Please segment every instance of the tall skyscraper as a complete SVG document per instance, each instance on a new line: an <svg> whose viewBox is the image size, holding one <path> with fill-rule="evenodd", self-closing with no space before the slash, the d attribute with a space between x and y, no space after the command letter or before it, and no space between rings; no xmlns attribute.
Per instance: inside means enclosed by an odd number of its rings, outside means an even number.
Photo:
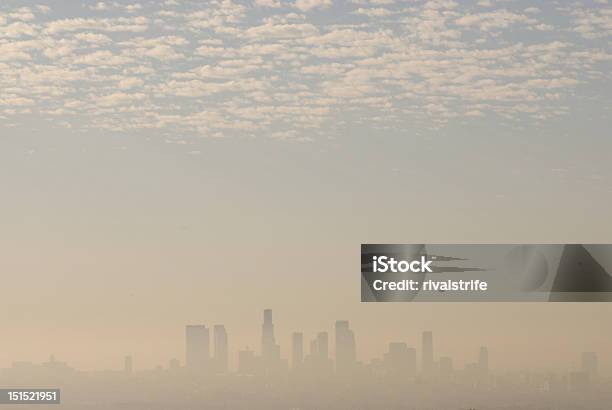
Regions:
<svg viewBox="0 0 612 410"><path fill-rule="evenodd" d="M406 377L413 377L416 373L416 349L408 347L406 343L401 342L389 343L389 351L385 354L384 361L385 373L398 379L405 380Z"/></svg>
<svg viewBox="0 0 612 410"><path fill-rule="evenodd" d="M434 367L433 339L433 335L431 331L426 331L422 333L422 372L425 374L429 374L433 373Z"/></svg>
<svg viewBox="0 0 612 410"><path fill-rule="evenodd" d="M353 370L356 361L356 349L354 333L349 327L349 322L345 320L337 320L335 326L335 344L336 366L336 370L341 373Z"/></svg>
<svg viewBox="0 0 612 410"><path fill-rule="evenodd" d="M220 373L227 373L228 369L228 340L227 333L223 325L215 325L213 329L214 329L214 354L215 370Z"/></svg>
<svg viewBox="0 0 612 410"><path fill-rule="evenodd" d="M484 346L480 348L478 362L478 367L481 373L484 374L488 374L489 368L489 361L488 348Z"/></svg>
<svg viewBox="0 0 612 410"><path fill-rule="evenodd" d="M442 380L448 380L452 377L454 369L453 366L453 362L451 357L440 357L439 362L439 373Z"/></svg>
<svg viewBox="0 0 612 410"><path fill-rule="evenodd" d="M317 335L317 351L319 358L323 360L327 360L329 357L329 355L328 332L319 332Z"/></svg>
<svg viewBox="0 0 612 410"><path fill-rule="evenodd" d="M292 335L292 369L297 370L301 368L303 364L303 333L299 332L294 332Z"/></svg>
<svg viewBox="0 0 612 410"><path fill-rule="evenodd" d="M315 374L320 375L324 374L328 375L333 372L333 362L329 357L329 337L328 332L322 332L317 333L316 337L310 342L310 354L305 358L304 363L305 367Z"/></svg>
<svg viewBox="0 0 612 410"><path fill-rule="evenodd" d="M239 352L239 357L238 370L240 374L247 375L255 375L258 371L258 366L257 359L255 356L255 352L247 348L247 349Z"/></svg>
<svg viewBox="0 0 612 410"><path fill-rule="evenodd" d="M272 310L267 308L264 312L264 321L262 325L262 344L261 351L262 357L265 363L269 363L280 359L280 346L276 344L275 340L274 331L274 327L272 319Z"/></svg>
<svg viewBox="0 0 612 410"><path fill-rule="evenodd" d="M203 370L210 358L210 352L209 329L204 325L188 325L186 328L186 367L193 370Z"/></svg>
<svg viewBox="0 0 612 410"><path fill-rule="evenodd" d="M597 356L595 352L583 352L581 356L581 370L592 378L596 376L598 371L598 365Z"/></svg>

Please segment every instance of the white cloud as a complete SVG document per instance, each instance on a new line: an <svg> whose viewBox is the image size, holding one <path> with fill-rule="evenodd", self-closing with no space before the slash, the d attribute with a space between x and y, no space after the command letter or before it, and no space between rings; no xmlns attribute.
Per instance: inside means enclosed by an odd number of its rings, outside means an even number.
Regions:
<svg viewBox="0 0 612 410"><path fill-rule="evenodd" d="M108 95L98 96L94 98L96 104L101 107L115 107L140 101L144 100L146 97L146 95L142 93L136 93L130 94L122 92L116 92Z"/></svg>
<svg viewBox="0 0 612 410"><path fill-rule="evenodd" d="M133 61L133 59L127 56L117 55L108 50L101 50L90 53L72 56L72 62L76 64L98 66L110 66L123 65L129 63Z"/></svg>
<svg viewBox="0 0 612 410"><path fill-rule="evenodd" d="M537 21L524 15L519 14L504 10L500 10L496 11L476 14L471 14L465 15L455 20L454 22L460 26L474 26L484 31L489 31L495 29L503 29L515 24L535 24Z"/></svg>
<svg viewBox="0 0 612 410"><path fill-rule="evenodd" d="M111 19L80 18L57 20L51 22L47 24L47 31L51 34L57 34L67 32L86 30L93 30L111 32L141 32L146 30L148 26L148 22L147 18L140 16L138 17L122 17Z"/></svg>
<svg viewBox="0 0 612 410"><path fill-rule="evenodd" d="M313 9L322 8L326 8L332 5L332 0L296 0L293 6L302 11L309 11Z"/></svg>
<svg viewBox="0 0 612 410"><path fill-rule="evenodd" d="M392 14L388 9L382 8L359 8L353 13L363 15L370 17L383 17L388 16Z"/></svg>
<svg viewBox="0 0 612 410"><path fill-rule="evenodd" d="M573 30L588 39L592 39L610 37L612 34L612 9L600 9L594 10L578 9L574 11L574 26Z"/></svg>
<svg viewBox="0 0 612 410"><path fill-rule="evenodd" d="M254 0L254 4L257 6L264 7L277 8L281 7L281 3L280 0Z"/></svg>
<svg viewBox="0 0 612 410"><path fill-rule="evenodd" d="M0 37L18 38L26 36L33 37L38 33L37 27L31 24L22 22L15 22L4 26L0 26Z"/></svg>
<svg viewBox="0 0 612 410"><path fill-rule="evenodd" d="M101 45L108 44L112 42L111 38L103 34L94 33L86 32L81 33L77 33L74 37L78 40L88 43L92 44Z"/></svg>
<svg viewBox="0 0 612 410"><path fill-rule="evenodd" d="M136 87L141 87L144 83L143 79L132 77L128 77L130 78L125 78L120 80L118 83L118 88L125 90Z"/></svg>
<svg viewBox="0 0 612 410"><path fill-rule="evenodd" d="M507 124L518 118L542 122L570 112L584 97L604 103L602 95L588 90L603 90L607 84L606 65L612 58L605 44L612 32L609 9L600 6L576 8L566 11L566 20L549 15L547 9L526 8L512 2L482 0L475 5L451 0L406 1L388 0L353 0L334 3L330 0L217 0L183 3L169 0L161 4L153 2L132 3L109 1L95 3L81 18L71 18L36 6L5 8L0 16L0 80L2 115L8 118L26 110L39 117L53 116L57 124L66 121L75 128L98 128L122 131L145 129L166 134L173 130L208 136L266 136L286 140L305 140L337 129L350 118L358 118L365 124L391 130L417 120L435 128L456 120L484 121L493 116L502 116ZM325 19L312 11L325 9ZM344 11L335 14L335 3Z"/></svg>
<svg viewBox="0 0 612 410"><path fill-rule="evenodd" d="M35 19L35 15L29 7L22 7L8 14L9 17L13 20L27 21L31 21Z"/></svg>

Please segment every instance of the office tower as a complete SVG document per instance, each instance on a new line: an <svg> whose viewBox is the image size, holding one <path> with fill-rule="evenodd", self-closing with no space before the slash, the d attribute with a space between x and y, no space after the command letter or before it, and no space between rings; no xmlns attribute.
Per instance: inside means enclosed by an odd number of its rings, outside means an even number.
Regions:
<svg viewBox="0 0 612 410"><path fill-rule="evenodd" d="M264 362L269 363L280 359L280 346L276 344L275 340L274 331L274 326L272 320L272 310L267 308L264 312L264 321L262 325L262 343L261 352Z"/></svg>
<svg viewBox="0 0 612 410"><path fill-rule="evenodd" d="M124 361L124 372L127 374L132 374L133 370L133 361L132 356L125 356Z"/></svg>
<svg viewBox="0 0 612 410"><path fill-rule="evenodd" d="M210 356L209 343L209 329L204 325L188 325L186 328L186 367L195 370L203 370L208 362Z"/></svg>
<svg viewBox="0 0 612 410"><path fill-rule="evenodd" d="M247 348L247 349L239 352L238 369L240 374L247 375L253 375L257 373L258 368L257 363L257 359L255 356L255 352Z"/></svg>
<svg viewBox="0 0 612 410"><path fill-rule="evenodd" d="M416 349L412 347L408 347L406 354L407 356L407 371L409 376L415 376L417 373L417 353Z"/></svg>
<svg viewBox="0 0 612 410"><path fill-rule="evenodd" d="M319 332L317 335L317 353L320 359L325 360L327 360L329 357L328 336L328 332Z"/></svg>
<svg viewBox="0 0 612 410"><path fill-rule="evenodd" d="M292 335L292 366L293 370L297 370L301 368L303 363L303 334L300 332L294 332Z"/></svg>
<svg viewBox="0 0 612 410"><path fill-rule="evenodd" d="M489 370L489 362L488 351L487 347L482 347L480 348L478 361L478 367L479 369L482 374L487 374Z"/></svg>
<svg viewBox="0 0 612 410"><path fill-rule="evenodd" d="M433 339L432 331L427 331L422 333L422 372L425 374L430 374L433 372L434 368Z"/></svg>
<svg viewBox="0 0 612 410"><path fill-rule="evenodd" d="M385 373L402 380L406 377L413 377L416 373L416 349L408 347L406 343L397 342L389 344L389 350L385 355L383 364Z"/></svg>
<svg viewBox="0 0 612 410"><path fill-rule="evenodd" d="M319 357L318 350L318 341L315 337L310 343L310 356L313 358L317 358Z"/></svg>
<svg viewBox="0 0 612 410"><path fill-rule="evenodd" d="M228 340L227 333L223 325L214 325L214 356L215 368L217 372L222 373L227 373L228 369Z"/></svg>
<svg viewBox="0 0 612 410"><path fill-rule="evenodd" d="M333 362L329 357L329 337L327 332L319 332L310 344L310 354L304 359L304 366L316 375L330 375L334 370Z"/></svg>
<svg viewBox="0 0 612 410"><path fill-rule="evenodd" d="M598 367L597 356L595 352L583 352L581 356L581 370L592 378L596 376L598 371Z"/></svg>
<svg viewBox="0 0 612 410"><path fill-rule="evenodd" d="M440 357L439 361L439 365L440 377L445 380L449 380L451 378L454 371L452 358L450 357Z"/></svg>
<svg viewBox="0 0 612 410"><path fill-rule="evenodd" d="M335 326L335 344L336 366L336 370L339 372L344 372L352 370L356 361L356 351L355 340L353 331L349 327L349 322L345 320L337 320Z"/></svg>

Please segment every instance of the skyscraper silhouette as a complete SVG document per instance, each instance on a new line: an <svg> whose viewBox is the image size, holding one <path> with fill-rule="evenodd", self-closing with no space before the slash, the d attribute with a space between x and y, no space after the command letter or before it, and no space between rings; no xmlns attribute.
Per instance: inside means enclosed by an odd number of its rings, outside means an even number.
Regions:
<svg viewBox="0 0 612 410"><path fill-rule="evenodd" d="M255 356L255 352L247 348L247 349L239 352L239 361L238 370L240 374L247 375L253 375L257 373L258 369L257 363L257 359Z"/></svg>
<svg viewBox="0 0 612 410"><path fill-rule="evenodd" d="M484 346L480 348L478 362L478 367L481 373L481 374L485 375L488 374L489 368L489 363L488 348Z"/></svg>
<svg viewBox="0 0 612 410"><path fill-rule="evenodd" d="M337 372L342 373L350 371L353 369L356 362L356 351L355 340L353 331L349 327L349 322L346 320L337 320L335 326L335 344L336 366Z"/></svg>
<svg viewBox="0 0 612 410"><path fill-rule="evenodd" d="M274 327L272 319L272 310L267 308L264 312L264 321L262 325L262 336L261 353L264 363L269 363L274 361L280 359L280 346L276 344L274 333Z"/></svg>
<svg viewBox="0 0 612 410"><path fill-rule="evenodd" d="M431 375L433 373L434 367L433 338L433 335L431 331L426 331L422 333L422 372L427 375Z"/></svg>
<svg viewBox="0 0 612 410"><path fill-rule="evenodd" d="M393 377L404 380L407 377L413 377L416 372L416 350L413 348L409 348L406 343L400 342L389 343L389 351L385 355L383 360L386 374Z"/></svg>
<svg viewBox="0 0 612 410"><path fill-rule="evenodd" d="M228 369L228 340L227 333L225 329L224 325L214 325L214 354L215 370L220 373L227 373Z"/></svg>
<svg viewBox="0 0 612 410"><path fill-rule="evenodd" d="M443 380L447 381L451 379L454 371L453 365L453 361L451 357L440 357L439 360L439 373L441 380Z"/></svg>
<svg viewBox="0 0 612 410"><path fill-rule="evenodd" d="M320 359L322 360L326 360L330 357L329 356L328 332L319 332L317 335L317 353Z"/></svg>
<svg viewBox="0 0 612 410"><path fill-rule="evenodd" d="M292 370L298 370L302 367L303 361L303 333L299 332L294 332L292 335Z"/></svg>
<svg viewBox="0 0 612 410"><path fill-rule="evenodd" d="M209 329L204 325L186 325L186 367L193 370L203 370L210 358L210 352Z"/></svg>
<svg viewBox="0 0 612 410"><path fill-rule="evenodd" d="M304 364L312 373L320 376L325 375L330 375L333 371L333 362L329 357L329 337L328 332L321 331L317 333L316 337L310 342L310 354L305 359Z"/></svg>

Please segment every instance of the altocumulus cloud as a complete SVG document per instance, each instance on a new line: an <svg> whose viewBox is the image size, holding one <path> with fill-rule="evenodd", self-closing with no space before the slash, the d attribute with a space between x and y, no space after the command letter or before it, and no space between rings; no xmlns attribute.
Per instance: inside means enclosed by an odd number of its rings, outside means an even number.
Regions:
<svg viewBox="0 0 612 410"><path fill-rule="evenodd" d="M394 131L413 123L440 129L456 121L485 121L502 117L505 124L541 124L569 114L586 99L609 107L609 95L601 94L609 72L612 12L607 2L590 2L565 8L552 3L528 8L510 2L435 0L210 0L205 2L168 0L164 2L97 2L69 12L53 3L30 6L14 1L0 6L0 117L14 126L27 127L33 119L54 121L73 130L98 129L120 132L143 131L165 135L174 130L184 135L219 137L244 136L306 141L333 133L356 117L365 126Z"/></svg>

